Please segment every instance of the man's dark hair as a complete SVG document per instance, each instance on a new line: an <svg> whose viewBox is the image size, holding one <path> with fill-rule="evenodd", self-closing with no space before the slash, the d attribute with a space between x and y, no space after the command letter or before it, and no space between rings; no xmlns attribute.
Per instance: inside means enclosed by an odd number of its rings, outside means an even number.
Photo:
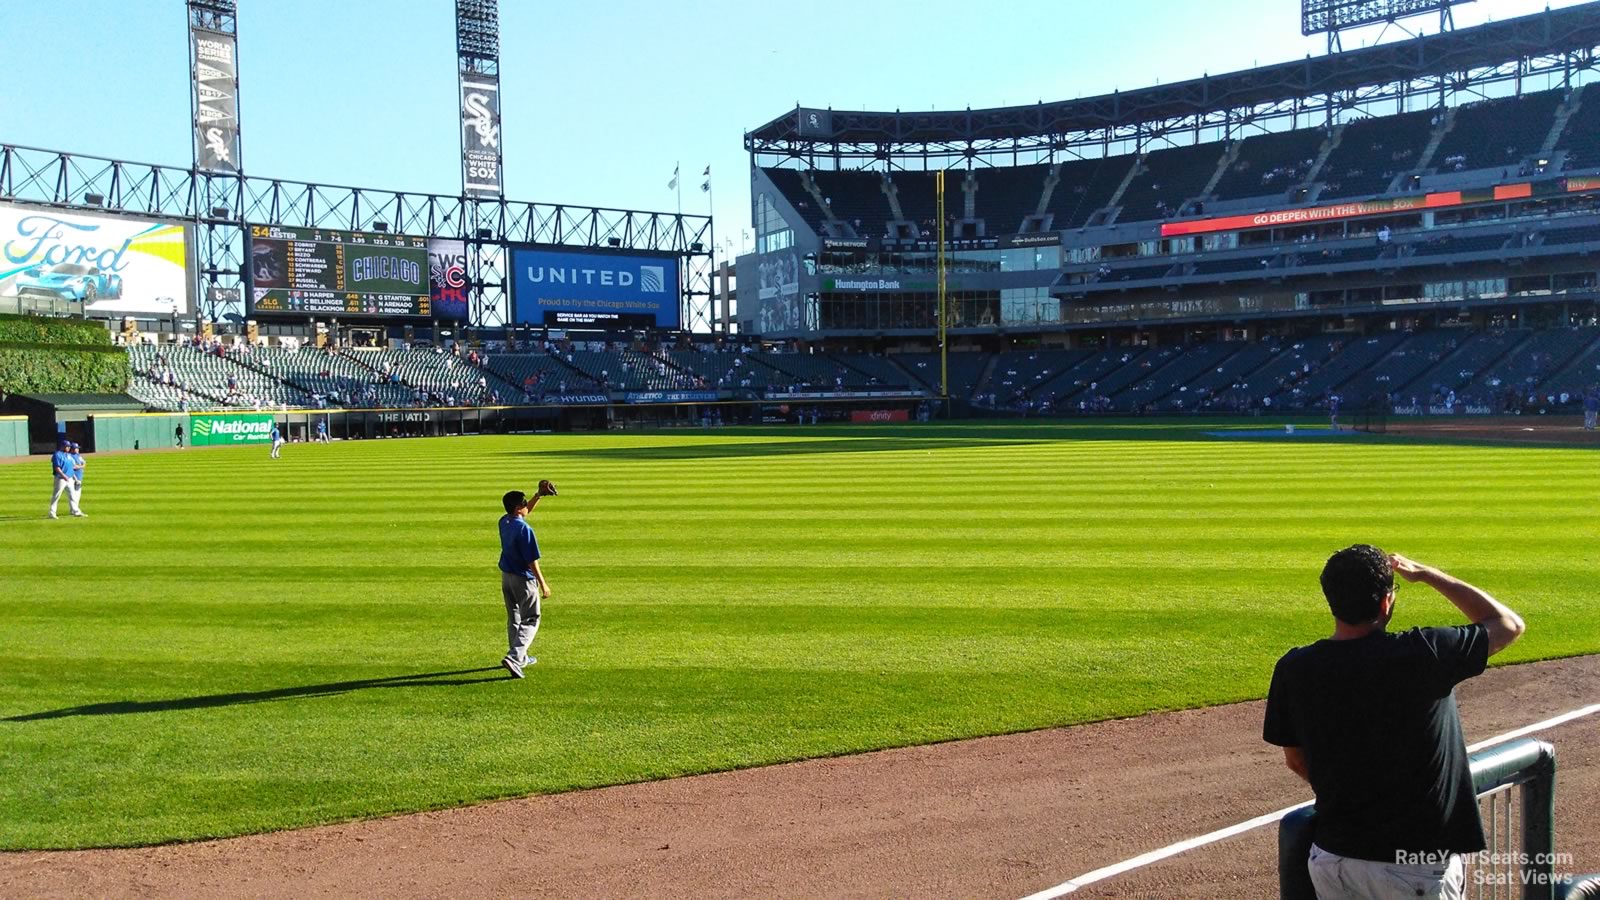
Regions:
<svg viewBox="0 0 1600 900"><path fill-rule="evenodd" d="M1361 625L1374 621L1380 615L1382 600L1392 591L1394 583L1393 567L1389 556L1379 548L1363 543L1336 552L1326 563L1321 575L1321 586L1333 615L1339 620L1351 625Z"/></svg>
<svg viewBox="0 0 1600 900"><path fill-rule="evenodd" d="M512 490L504 494L503 499L503 504L507 514L511 514L526 505L527 499L524 492Z"/></svg>

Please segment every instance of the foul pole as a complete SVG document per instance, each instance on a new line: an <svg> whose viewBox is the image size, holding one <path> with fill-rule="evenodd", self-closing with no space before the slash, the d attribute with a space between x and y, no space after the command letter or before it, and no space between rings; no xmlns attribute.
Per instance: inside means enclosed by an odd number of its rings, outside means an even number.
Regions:
<svg viewBox="0 0 1600 900"><path fill-rule="evenodd" d="M947 355L947 320L945 198L945 169L936 173L937 256L938 339L940 358L940 398L946 404L947 414L949 401Z"/></svg>

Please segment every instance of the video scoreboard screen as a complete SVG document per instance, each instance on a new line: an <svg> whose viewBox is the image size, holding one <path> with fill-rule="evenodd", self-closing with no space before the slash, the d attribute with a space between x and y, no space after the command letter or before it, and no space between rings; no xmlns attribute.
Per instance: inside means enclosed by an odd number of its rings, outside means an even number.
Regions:
<svg viewBox="0 0 1600 900"><path fill-rule="evenodd" d="M253 225L248 227L250 313L430 317L431 313L428 238L378 233L346 232L327 229Z"/></svg>

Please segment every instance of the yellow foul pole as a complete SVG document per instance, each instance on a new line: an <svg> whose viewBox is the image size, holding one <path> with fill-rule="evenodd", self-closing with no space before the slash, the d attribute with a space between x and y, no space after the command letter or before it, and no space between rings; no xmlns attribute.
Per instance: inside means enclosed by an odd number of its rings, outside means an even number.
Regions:
<svg viewBox="0 0 1600 900"><path fill-rule="evenodd" d="M948 406L949 394L948 389L947 318L945 204L945 170L936 172L937 254L938 341L940 357L940 397Z"/></svg>

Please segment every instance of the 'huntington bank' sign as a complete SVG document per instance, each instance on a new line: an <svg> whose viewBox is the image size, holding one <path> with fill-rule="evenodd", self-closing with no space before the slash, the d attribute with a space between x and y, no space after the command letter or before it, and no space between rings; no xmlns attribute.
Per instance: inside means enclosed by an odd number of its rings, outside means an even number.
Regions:
<svg viewBox="0 0 1600 900"><path fill-rule="evenodd" d="M191 416L191 444L198 446L269 442L274 419L271 414L228 414L206 415L196 414Z"/></svg>

